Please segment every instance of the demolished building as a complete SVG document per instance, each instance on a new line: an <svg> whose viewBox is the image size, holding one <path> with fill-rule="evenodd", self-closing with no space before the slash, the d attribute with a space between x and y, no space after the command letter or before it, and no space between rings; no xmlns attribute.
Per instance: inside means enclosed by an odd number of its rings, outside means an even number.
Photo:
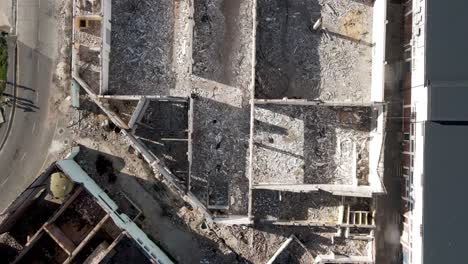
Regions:
<svg viewBox="0 0 468 264"><path fill-rule="evenodd" d="M78 263L173 263L171 259L152 241L146 235L120 207L87 175L73 159L79 153L79 147L75 147L69 155L63 160L57 161L50 166L4 211L0 225L0 243L3 247L11 247L8 252L1 251L3 260L14 263ZM53 178L58 175L59 180Z"/></svg>
<svg viewBox="0 0 468 264"><path fill-rule="evenodd" d="M156 14L144 19L131 14L147 14L148 2L113 3L109 0L102 0L102 4L96 4L101 21L99 52L91 56L101 71L88 80L79 47L85 45L81 37L79 6L75 4L73 78L122 131L138 154L142 156L167 185L212 222L229 225L235 224L252 225L259 223L279 225L325 227L334 228L337 237L364 237L372 249L375 210L374 196L386 192L381 178L385 111L383 94L384 70L386 0L356 2L352 1L296 1L286 8L282 4L265 1L191 1L186 2L160 1L150 8ZM366 252L366 262L372 262L372 250ZM320 18L322 27L314 30L313 25ZM133 40L127 43L124 35L131 35ZM140 28L128 22L133 17ZM141 41L151 41L150 45L141 45ZM348 262L357 263L351 257Z"/></svg>

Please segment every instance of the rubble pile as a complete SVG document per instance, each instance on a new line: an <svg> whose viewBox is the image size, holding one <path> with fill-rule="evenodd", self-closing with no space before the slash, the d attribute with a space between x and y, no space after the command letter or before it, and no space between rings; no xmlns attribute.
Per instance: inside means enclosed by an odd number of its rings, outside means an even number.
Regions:
<svg viewBox="0 0 468 264"><path fill-rule="evenodd" d="M168 95L170 89L174 88L174 75L172 67L174 23L174 1L168 0L125 0L123 1L113 1L112 6L112 28L111 37L112 41L110 61L109 93L123 95Z"/></svg>
<svg viewBox="0 0 468 264"><path fill-rule="evenodd" d="M194 22L195 20L193 51L193 74L204 78L235 87L247 89L251 82L252 60L252 54L253 36L252 5L251 1L245 0L236 1L224 0L201 0L195 1L195 5Z"/></svg>
<svg viewBox="0 0 468 264"><path fill-rule="evenodd" d="M75 0L78 14L83 15L87 15L100 13L101 11L102 3L101 5L101 0Z"/></svg>
<svg viewBox="0 0 468 264"><path fill-rule="evenodd" d="M266 190L253 190L254 216L260 220L265 220L300 221L306 221L312 223L324 223L333 224L338 222L340 199L329 194L325 193L302 193L282 192Z"/></svg>
<svg viewBox="0 0 468 264"><path fill-rule="evenodd" d="M261 105L255 108L255 127L254 140L253 179L255 183L311 184L353 184L354 169L358 163L359 177L363 179L367 179L366 170L368 163L368 139L370 130L371 108L367 107L355 107L301 106Z"/></svg>
<svg viewBox="0 0 468 264"><path fill-rule="evenodd" d="M319 98L326 101L359 102L365 102L370 99L371 71L371 30L372 6L363 4L356 1L308 1L304 0L283 2L278 1L258 0L258 21L256 45L256 97L266 99L280 99L284 97L293 98L314 99ZM321 27L314 31L313 26L318 19L322 19ZM349 37L350 32L355 34Z"/></svg>
<svg viewBox="0 0 468 264"><path fill-rule="evenodd" d="M93 226L97 225L100 220L104 217L105 213L100 206L94 199L91 195L87 194L84 190L79 195L74 202L71 203L64 213L64 218L68 214L66 213L72 211L78 213L79 217L84 220L90 225ZM74 213L69 213L73 217Z"/></svg>
<svg viewBox="0 0 468 264"><path fill-rule="evenodd" d="M76 41L81 45L83 45L90 48L100 49L101 43L102 43L101 32L101 21L93 20L91 20L87 22L88 24L88 28L84 29L80 29L79 31L75 32L75 41Z"/></svg>
<svg viewBox="0 0 468 264"><path fill-rule="evenodd" d="M209 205L218 206L229 206L230 211L246 214L247 206L248 179L247 168L248 161L249 123L249 115L250 109L242 104L248 103L242 95L243 91L239 89L229 91L230 87L205 86L199 83L195 90L198 94L194 100L193 164L192 173L193 193L202 197L207 196L205 200Z"/></svg>
<svg viewBox="0 0 468 264"><path fill-rule="evenodd" d="M9 263L13 261L14 259L23 248L23 246L12 236L7 232L6 233L0 234L0 247L1 257L2 261L5 261L5 263Z"/></svg>

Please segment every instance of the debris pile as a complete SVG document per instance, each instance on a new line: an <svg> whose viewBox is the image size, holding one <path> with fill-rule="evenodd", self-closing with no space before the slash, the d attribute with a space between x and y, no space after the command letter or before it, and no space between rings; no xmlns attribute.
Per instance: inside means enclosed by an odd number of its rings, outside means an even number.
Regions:
<svg viewBox="0 0 468 264"><path fill-rule="evenodd" d="M244 106L245 101L242 95L243 91L239 89L229 91L230 87L205 86L201 84L196 89L197 95L194 101L193 161L192 174L193 192L202 199L206 196L205 200L209 206L229 207L230 212L246 214L247 206L248 179L247 168L249 154L248 153L250 109Z"/></svg>
<svg viewBox="0 0 468 264"><path fill-rule="evenodd" d="M252 1L244 0L237 1L225 0L205 0L201 1L194 1L195 4L194 23L195 21L193 51L193 74L204 78L235 87L247 89L251 82L252 60L253 31L252 10Z"/></svg>
<svg viewBox="0 0 468 264"><path fill-rule="evenodd" d="M302 193L282 192L266 190L253 190L254 216L258 219L264 221L304 221L313 224L319 223L336 224L339 219L339 208L341 204L341 200L337 197L331 195L327 193L318 192L308 193Z"/></svg>
<svg viewBox="0 0 468 264"><path fill-rule="evenodd" d="M358 166L359 176L364 182L367 177L365 168L368 164L368 139L370 130L371 112L371 107L345 107L311 106L257 105L255 111L254 151L253 168L253 179L255 183L310 184L353 184L353 176L358 172L353 170Z"/></svg>
<svg viewBox="0 0 468 264"><path fill-rule="evenodd" d="M109 93L123 95L169 95L169 90L174 87L174 74L172 68L174 21L174 0L126 0L124 1L112 1L112 28L111 37L112 41L110 62Z"/></svg>
<svg viewBox="0 0 468 264"><path fill-rule="evenodd" d="M75 0L77 11L80 15L83 15L96 14L101 12L101 8L102 4L101 5L101 0Z"/></svg>
<svg viewBox="0 0 468 264"><path fill-rule="evenodd" d="M372 6L352 1L307 1L303 0L282 2L263 0L258 0L258 21L256 47L257 54L256 77L256 97L267 99L295 98L312 99L319 98L326 101L357 102L366 102L370 100L371 70L371 50ZM318 19L322 20L320 29L314 30L314 25Z"/></svg>
<svg viewBox="0 0 468 264"><path fill-rule="evenodd" d="M23 246L12 236L7 232L6 233L0 234L0 251L1 259L7 263L13 262L14 259L23 248Z"/></svg>

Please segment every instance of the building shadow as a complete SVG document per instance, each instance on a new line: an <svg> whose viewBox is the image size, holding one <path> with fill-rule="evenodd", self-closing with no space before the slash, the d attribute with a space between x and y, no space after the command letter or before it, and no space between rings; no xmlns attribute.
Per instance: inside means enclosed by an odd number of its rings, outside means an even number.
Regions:
<svg viewBox="0 0 468 264"><path fill-rule="evenodd" d="M246 86L244 82L251 79L251 61L250 38L242 38L243 34L248 35L253 28L247 28L246 25L252 25L251 21L253 17L242 14L243 6L250 1L245 0L229 1L221 1L216 4L201 0L198 0L194 2L194 26L193 49L193 74L201 77L234 87L241 87Z"/></svg>
<svg viewBox="0 0 468 264"><path fill-rule="evenodd" d="M6 105L12 107L14 103L14 105L25 112L35 112L40 109L32 100L25 98L19 97L5 92L2 94L8 98L6 102L5 103Z"/></svg>
<svg viewBox="0 0 468 264"><path fill-rule="evenodd" d="M21 85L17 85L15 86L21 89L28 90L33 92L37 91L35 89L27 86ZM9 85L14 85L14 83L10 81L5 82Z"/></svg>
<svg viewBox="0 0 468 264"><path fill-rule="evenodd" d="M314 99L319 96L321 75L318 48L321 42L322 35L310 31L314 23L320 16L321 6L318 0L307 1L262 0L258 2L258 19L256 45L256 56L255 97L262 99L301 98L308 99Z"/></svg>
<svg viewBox="0 0 468 264"><path fill-rule="evenodd" d="M151 101L145 111L142 115L142 119L136 124L136 129L134 129L133 134L136 138L149 148L152 153L161 160L168 169L182 181L188 183L188 173L189 169L188 156L188 104L179 102Z"/></svg>
<svg viewBox="0 0 468 264"><path fill-rule="evenodd" d="M192 191L202 201L207 201L208 204L214 206L225 206L229 205L231 213L236 214L247 214L247 209L248 199L247 195L248 189L248 179L246 175L246 168L248 160L250 129L250 109L245 107L241 108L204 97L199 96L194 99L193 142ZM234 196L234 205L230 199L231 195L235 195L233 189L234 186L243 194Z"/></svg>

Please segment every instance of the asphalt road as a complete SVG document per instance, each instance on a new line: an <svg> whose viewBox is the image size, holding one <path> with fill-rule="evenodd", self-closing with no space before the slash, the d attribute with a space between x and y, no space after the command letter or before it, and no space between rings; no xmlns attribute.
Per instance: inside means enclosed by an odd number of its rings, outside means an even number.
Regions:
<svg viewBox="0 0 468 264"><path fill-rule="evenodd" d="M54 4L55 0L18 0L17 41L17 61L16 98L13 90L9 96L16 100L9 107L14 110L14 114L9 135L5 144L0 151L0 212L6 208L22 190L27 187L42 170L47 158L47 154L54 134L56 123L50 116L49 102L54 89L52 79L58 53L57 47L58 41L58 25L55 16Z"/></svg>

